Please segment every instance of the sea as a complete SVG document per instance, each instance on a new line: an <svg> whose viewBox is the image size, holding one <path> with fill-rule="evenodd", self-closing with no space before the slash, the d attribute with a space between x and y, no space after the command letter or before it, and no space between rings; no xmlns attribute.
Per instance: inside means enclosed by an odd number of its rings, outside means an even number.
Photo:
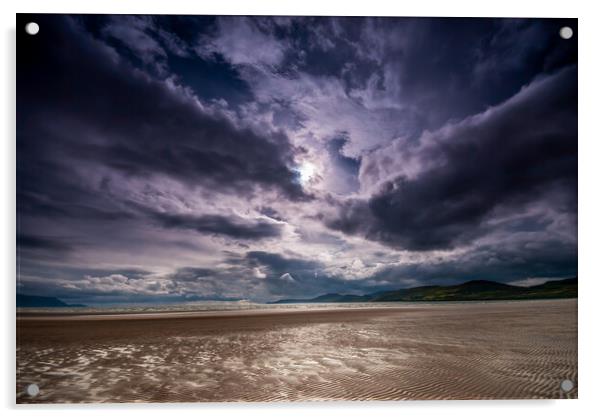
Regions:
<svg viewBox="0 0 602 418"><path fill-rule="evenodd" d="M17 313L30 314L76 314L141 314L148 313L193 312L261 310L324 310L378 308L394 308L409 307L413 305L472 304L500 303L501 301L457 301L435 302L370 302L322 303L284 303L280 304L260 303L244 300L238 301L201 301L157 304L157 303L106 304L81 307L53 307L17 308ZM516 303L521 301L504 301L508 303Z"/></svg>

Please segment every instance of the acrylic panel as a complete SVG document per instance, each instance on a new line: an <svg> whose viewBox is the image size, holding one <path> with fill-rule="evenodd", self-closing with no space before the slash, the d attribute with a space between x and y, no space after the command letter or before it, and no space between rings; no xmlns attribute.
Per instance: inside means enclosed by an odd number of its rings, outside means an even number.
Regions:
<svg viewBox="0 0 602 418"><path fill-rule="evenodd" d="M357 401L366 400L555 399L577 398L577 19L485 18L18 14L17 19L17 232L16 403Z"/></svg>

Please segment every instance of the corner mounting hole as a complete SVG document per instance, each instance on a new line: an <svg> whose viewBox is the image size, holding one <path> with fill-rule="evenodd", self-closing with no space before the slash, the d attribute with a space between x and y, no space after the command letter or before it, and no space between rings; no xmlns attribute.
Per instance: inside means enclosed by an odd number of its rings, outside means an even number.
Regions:
<svg viewBox="0 0 602 418"><path fill-rule="evenodd" d="M39 389L38 385L34 383L27 386L26 391L29 396L34 397L38 395L40 390Z"/></svg>
<svg viewBox="0 0 602 418"><path fill-rule="evenodd" d="M35 35L39 32L39 28L40 29L38 24L34 22L30 22L25 25L25 30L27 34L31 35Z"/></svg>
<svg viewBox="0 0 602 418"><path fill-rule="evenodd" d="M571 27L565 26L566 27L562 27L559 32L560 37L566 40L570 39L573 35L573 31Z"/></svg>
<svg viewBox="0 0 602 418"><path fill-rule="evenodd" d="M560 385L561 389L565 392L569 392L574 388L574 384L572 380L568 379L566 379L562 381Z"/></svg>

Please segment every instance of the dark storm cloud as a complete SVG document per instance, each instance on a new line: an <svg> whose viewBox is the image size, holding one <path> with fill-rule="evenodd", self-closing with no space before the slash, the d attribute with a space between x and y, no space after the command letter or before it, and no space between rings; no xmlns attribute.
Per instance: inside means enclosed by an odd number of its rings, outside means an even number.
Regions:
<svg viewBox="0 0 602 418"><path fill-rule="evenodd" d="M133 218L131 214L103 199L93 195L90 191L83 188L69 187L69 179L61 179L55 172L42 181L45 185L56 183L58 187L62 187L61 191L53 191L53 196L41 195L33 190L17 193L18 212L23 215L40 216L51 219L57 218L74 220L78 219L100 221L124 220ZM65 194L67 188L71 189Z"/></svg>
<svg viewBox="0 0 602 418"><path fill-rule="evenodd" d="M299 21L295 31L299 53L287 64L303 73L333 78L342 84L348 96L364 107L379 114L379 122L372 127L371 143L361 136L371 136L366 133L351 132L350 141L366 151L380 141L384 143L398 136L413 140L426 130L434 130L450 121L459 120L505 101L536 77L552 73L577 62L577 44L573 41L567 42L557 35L559 28L566 25L576 27L576 19L547 19L385 18L330 18L314 20L310 25ZM334 115L344 121L347 115Z"/></svg>
<svg viewBox="0 0 602 418"><path fill-rule="evenodd" d="M246 253L246 258L250 263L252 265L263 265L269 267L274 272L278 274L283 274L291 271L298 272L314 272L315 269L322 267L321 263L314 261L296 258L294 257L287 257L277 253L273 253L262 251L252 251Z"/></svg>
<svg viewBox="0 0 602 418"><path fill-rule="evenodd" d="M426 129L435 129L450 120L457 120L482 111L507 99L538 75L550 74L565 66L575 63L577 54L576 42L565 42L558 34L559 28L565 25L576 27L576 21L569 19L511 19L487 18L477 19L455 18L432 19L426 18L409 18L400 22L390 18L377 18L370 21L367 31L362 34L380 55L379 70L381 74L378 89L390 89L396 92L399 100L408 102L414 110L412 119L415 129L404 133L406 135L419 134Z"/></svg>
<svg viewBox="0 0 602 418"><path fill-rule="evenodd" d="M368 201L352 200L344 204L340 212L340 217L329 222L330 227L350 233L358 233L393 246L413 250L444 249L467 243L488 232L490 228L484 222L496 209L513 208L519 212L523 205L546 197L546 193L557 191L563 198L559 201L549 200L548 204L573 214L576 210L577 142L577 125L576 68L570 68L548 78L537 81L504 104L457 124L453 124L422 140L427 144L416 152L416 157L426 168L413 176L402 175L384 183ZM398 165L403 168L404 156L395 157L394 152L412 153L406 149L397 150L393 147L369 160L364 168L364 176L379 170L379 165Z"/></svg>
<svg viewBox="0 0 602 418"><path fill-rule="evenodd" d="M170 228L188 229L210 234L223 235L233 238L246 239L259 239L273 237L277 237L281 235L282 225L271 222L259 220L252 222L235 216L209 215L198 216L164 213L157 212L152 215L163 227Z"/></svg>
<svg viewBox="0 0 602 418"><path fill-rule="evenodd" d="M211 277L215 276L219 273L216 270L207 268L191 267L184 267L178 269L175 273L170 276L173 279L179 281L195 281L200 278Z"/></svg>
<svg viewBox="0 0 602 418"><path fill-rule="evenodd" d="M166 175L190 184L200 184L217 189L249 193L261 187L275 189L292 200L306 198L291 168L295 151L284 134L277 132L259 134L249 129L239 127L218 112L204 110L182 91L137 72L121 61L112 52L79 29L73 20L54 17L40 17L47 36L25 38L26 47L19 61L20 88L18 106L20 134L19 153L24 161L26 155L44 162L44 158L63 158L72 164L100 164L132 176ZM32 163L23 166L26 171Z"/></svg>
<svg viewBox="0 0 602 418"><path fill-rule="evenodd" d="M203 60L194 53L194 47L199 37L206 36L215 29L215 16L123 16L87 15L78 17L87 30L97 38L102 39L109 45L117 50L121 56L135 66L158 76L175 75L179 80L192 89L198 97L210 100L225 100L232 105L252 100L252 92L231 64L223 60Z"/></svg>
<svg viewBox="0 0 602 418"><path fill-rule="evenodd" d="M387 285L394 288L407 287L404 282L409 279L411 284L440 284L459 283L471 280L487 279L503 282L510 282L530 277L557 278L564 278L576 275L577 267L577 250L574 244L556 240L549 240L540 242L529 240L523 240L518 242L506 243L498 243L494 245L485 245L451 260L432 261L428 263L412 263L384 268L368 280Z"/></svg>
<svg viewBox="0 0 602 418"><path fill-rule="evenodd" d="M65 253L69 252L73 249L72 245L66 243L59 239L33 235L17 234L17 247L23 250L39 250L57 253Z"/></svg>

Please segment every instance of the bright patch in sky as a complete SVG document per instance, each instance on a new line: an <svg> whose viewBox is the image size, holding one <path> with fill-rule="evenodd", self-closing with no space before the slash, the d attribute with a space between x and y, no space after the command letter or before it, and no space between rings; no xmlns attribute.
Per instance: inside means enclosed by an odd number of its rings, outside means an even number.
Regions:
<svg viewBox="0 0 602 418"><path fill-rule="evenodd" d="M300 165L298 169L300 181L303 184L307 184L311 179L315 177L317 171L316 167L313 163L306 161Z"/></svg>

